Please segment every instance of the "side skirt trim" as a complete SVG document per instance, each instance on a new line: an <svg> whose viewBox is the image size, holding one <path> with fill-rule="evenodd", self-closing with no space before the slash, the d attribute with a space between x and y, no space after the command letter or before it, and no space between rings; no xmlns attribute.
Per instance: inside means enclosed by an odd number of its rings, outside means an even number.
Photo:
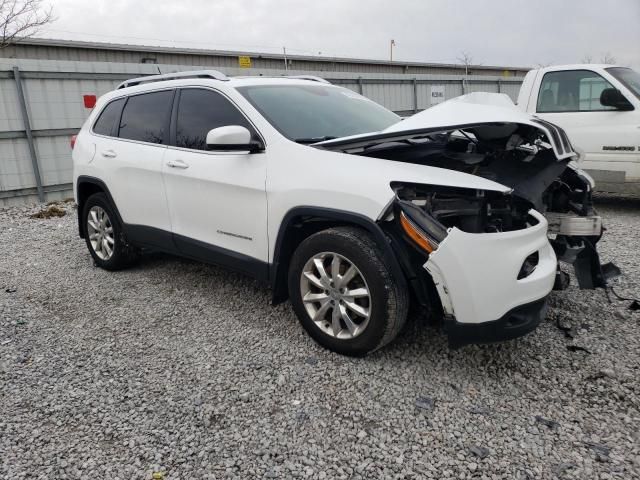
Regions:
<svg viewBox="0 0 640 480"><path fill-rule="evenodd" d="M135 246L157 250L166 253L210 264L216 265L248 275L264 283L268 283L269 271L269 263L220 247L187 237L171 233L161 229L139 225L124 224L124 229L127 240Z"/></svg>

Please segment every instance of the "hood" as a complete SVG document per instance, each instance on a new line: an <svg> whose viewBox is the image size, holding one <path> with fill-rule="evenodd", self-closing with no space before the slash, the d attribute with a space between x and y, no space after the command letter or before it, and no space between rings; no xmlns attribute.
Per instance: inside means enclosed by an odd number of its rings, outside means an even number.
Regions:
<svg viewBox="0 0 640 480"><path fill-rule="evenodd" d="M457 131L464 131L473 135L480 141L491 141L504 140L506 146L511 145L517 139L511 139L512 135L523 126L543 134L544 139L529 148L552 148L557 159L561 160L577 157L565 133L561 128L518 109L506 94L477 92L452 99L420 112L381 131L320 142L313 145L324 149L354 153L362 152L366 148L385 143L415 139L432 134Z"/></svg>

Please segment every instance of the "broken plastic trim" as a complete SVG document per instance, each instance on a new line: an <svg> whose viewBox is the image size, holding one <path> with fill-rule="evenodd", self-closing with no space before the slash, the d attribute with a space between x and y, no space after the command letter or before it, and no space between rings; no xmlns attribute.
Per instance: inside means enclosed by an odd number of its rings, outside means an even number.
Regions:
<svg viewBox="0 0 640 480"><path fill-rule="evenodd" d="M432 253L446 237L448 233L446 228L435 219L427 214L420 208L409 201L403 200L396 198L394 205L394 215L398 220L402 229L412 242L428 253Z"/></svg>

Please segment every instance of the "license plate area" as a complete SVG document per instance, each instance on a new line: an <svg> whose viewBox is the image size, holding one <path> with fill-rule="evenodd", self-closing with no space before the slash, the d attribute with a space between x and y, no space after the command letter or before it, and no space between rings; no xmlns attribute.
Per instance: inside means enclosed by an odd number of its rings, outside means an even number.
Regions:
<svg viewBox="0 0 640 480"><path fill-rule="evenodd" d="M567 214L548 212L546 216L548 223L548 233L556 235L577 236L599 236L602 231L602 220L600 216L577 216L573 214Z"/></svg>

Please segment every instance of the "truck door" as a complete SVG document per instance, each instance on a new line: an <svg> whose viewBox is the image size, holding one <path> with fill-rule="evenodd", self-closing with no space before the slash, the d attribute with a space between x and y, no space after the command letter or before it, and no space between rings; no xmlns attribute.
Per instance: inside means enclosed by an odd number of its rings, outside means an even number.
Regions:
<svg viewBox="0 0 640 480"><path fill-rule="evenodd" d="M630 111L623 111L604 105L599 101L602 90L615 87L598 72L586 69L576 70L552 71L545 73L541 81L536 102L536 114L541 117L564 128L569 136L573 145L585 153L585 161L581 166L591 174L596 181L598 190L611 191L622 191L625 182L640 181L640 154L637 149L640 145L640 115L637 109Z"/></svg>

